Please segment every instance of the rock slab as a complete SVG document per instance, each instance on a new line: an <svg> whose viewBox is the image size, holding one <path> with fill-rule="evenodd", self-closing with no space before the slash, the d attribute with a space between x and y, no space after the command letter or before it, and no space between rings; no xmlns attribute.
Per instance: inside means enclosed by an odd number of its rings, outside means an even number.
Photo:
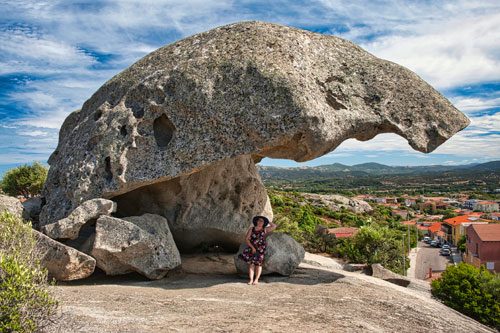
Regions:
<svg viewBox="0 0 500 333"><path fill-rule="evenodd" d="M98 218L100 215L108 215L116 211L116 203L110 200L100 198L96 198L84 202L70 213L67 217L51 224L46 225L41 229L45 234L54 239L77 239L81 228L87 223Z"/></svg>
<svg viewBox="0 0 500 333"><path fill-rule="evenodd" d="M58 242L35 230L33 230L37 240L36 249L41 256L41 264L49 271L49 276L61 281L66 281L82 279L91 275L94 271L96 264L95 259L75 249Z"/></svg>
<svg viewBox="0 0 500 333"><path fill-rule="evenodd" d="M19 200L17 198L5 195L0 194L0 212L4 211L5 210L12 214L20 217L24 217L23 214L23 206Z"/></svg>
<svg viewBox="0 0 500 333"><path fill-rule="evenodd" d="M121 219L102 215L97 221L95 238L91 255L97 260L97 266L103 270L109 275L118 275L133 272L137 272L151 279L161 279L171 270L181 265L180 254L175 244L166 219L161 216L152 214L145 214L141 216L132 216Z"/></svg>
<svg viewBox="0 0 500 333"><path fill-rule="evenodd" d="M267 245L264 262L262 270L263 275L274 273L286 276L290 276L293 272L304 259L305 255L305 251L302 246L287 234L273 232L267 236ZM238 252L234 257L234 262L238 272L241 274L248 274L248 264L238 257L247 246L244 242L240 247Z"/></svg>

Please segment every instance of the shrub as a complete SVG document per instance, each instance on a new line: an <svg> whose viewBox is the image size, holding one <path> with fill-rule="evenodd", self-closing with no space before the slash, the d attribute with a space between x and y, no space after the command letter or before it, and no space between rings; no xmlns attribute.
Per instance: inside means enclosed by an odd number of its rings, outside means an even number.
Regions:
<svg viewBox="0 0 500 333"><path fill-rule="evenodd" d="M5 211L0 214L0 332L30 332L39 331L53 323L58 305L48 290L47 271L41 267L39 258L35 250L36 240L29 223L24 223L21 218L15 216Z"/></svg>
<svg viewBox="0 0 500 333"><path fill-rule="evenodd" d="M433 281L431 285L433 296L439 299L446 305L484 324L500 330L500 275L491 273L483 267L477 268L464 262L456 266L449 266L439 279Z"/></svg>
<svg viewBox="0 0 500 333"><path fill-rule="evenodd" d="M0 184L3 191L9 195L14 196L22 195L26 198L40 194L41 191L47 176L47 168L36 162L31 165L24 165L8 170L5 174Z"/></svg>
<svg viewBox="0 0 500 333"><path fill-rule="evenodd" d="M388 269L399 274L403 274L403 255L406 267L409 267L409 261L406 255L406 249L403 245L401 238L404 234L386 227L370 226L366 226L361 228L359 232L352 238L342 240L337 246L336 253L352 262L372 264L379 263Z"/></svg>

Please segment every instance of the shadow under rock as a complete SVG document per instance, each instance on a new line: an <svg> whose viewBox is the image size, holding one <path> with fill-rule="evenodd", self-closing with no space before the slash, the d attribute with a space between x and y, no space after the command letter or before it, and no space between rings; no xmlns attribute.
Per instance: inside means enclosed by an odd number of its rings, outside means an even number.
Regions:
<svg viewBox="0 0 500 333"><path fill-rule="evenodd" d="M139 287L148 287L168 289L182 289L205 288L213 286L231 283L239 283L246 284L247 277L236 274L189 274L185 273L180 270L172 270L165 278L158 280L150 280L136 273L132 273L118 276L108 276L102 271L96 268L96 272L88 278L74 281L59 282L58 285L63 286L105 285L119 285ZM328 284L345 277L345 275L321 269L298 267L291 276L283 276L276 274L262 275L260 281L264 284L280 283L304 285Z"/></svg>

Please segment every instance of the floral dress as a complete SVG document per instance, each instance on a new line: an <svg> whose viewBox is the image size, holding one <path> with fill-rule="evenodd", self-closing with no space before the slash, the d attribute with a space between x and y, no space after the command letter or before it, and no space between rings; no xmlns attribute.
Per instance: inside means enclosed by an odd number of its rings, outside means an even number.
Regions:
<svg viewBox="0 0 500 333"><path fill-rule="evenodd" d="M258 231L255 230L255 227L252 227L252 230L250 238L250 243L255 247L256 251L253 255L251 247L247 246L239 256L243 260L249 264L253 264L259 266L263 264L266 247L267 246L265 229Z"/></svg>

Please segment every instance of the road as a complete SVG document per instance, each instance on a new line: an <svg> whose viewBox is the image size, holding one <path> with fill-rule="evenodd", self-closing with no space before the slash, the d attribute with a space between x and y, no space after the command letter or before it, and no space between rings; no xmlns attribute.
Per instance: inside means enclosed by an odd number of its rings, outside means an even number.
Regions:
<svg viewBox="0 0 500 333"><path fill-rule="evenodd" d="M416 266L415 277L418 279L424 279L427 277L430 267L434 271L442 271L446 269L447 264L452 262L451 257L441 256L439 253L440 248L435 248L423 242L419 242L419 249L416 260Z"/></svg>

